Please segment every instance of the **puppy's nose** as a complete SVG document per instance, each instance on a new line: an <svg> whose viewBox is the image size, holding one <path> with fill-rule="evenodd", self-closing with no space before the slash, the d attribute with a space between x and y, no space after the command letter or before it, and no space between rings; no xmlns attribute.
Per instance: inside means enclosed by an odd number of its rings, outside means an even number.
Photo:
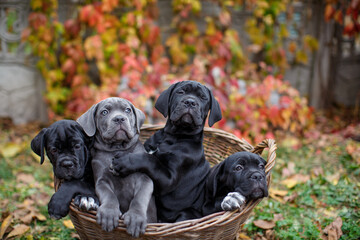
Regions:
<svg viewBox="0 0 360 240"><path fill-rule="evenodd" d="M259 173L256 172L252 174L250 178L253 180L255 180L259 181L263 179L263 176Z"/></svg>
<svg viewBox="0 0 360 240"><path fill-rule="evenodd" d="M188 107L195 107L196 105L196 103L194 99L188 98L190 99L186 99L184 102L185 106Z"/></svg>
<svg viewBox="0 0 360 240"><path fill-rule="evenodd" d="M61 165L61 166L66 168L70 168L74 166L74 163L73 162L69 160L66 160L62 162Z"/></svg>
<svg viewBox="0 0 360 240"><path fill-rule="evenodd" d="M120 124L126 121L125 117L119 116L117 116L113 118L112 121L113 121L117 124Z"/></svg>

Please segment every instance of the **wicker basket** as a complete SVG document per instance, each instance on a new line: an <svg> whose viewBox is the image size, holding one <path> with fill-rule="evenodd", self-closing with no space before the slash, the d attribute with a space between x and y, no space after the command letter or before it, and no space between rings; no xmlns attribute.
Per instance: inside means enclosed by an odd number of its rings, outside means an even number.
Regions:
<svg viewBox="0 0 360 240"><path fill-rule="evenodd" d="M173 223L154 223L148 224L146 231L139 239L201 239L217 239L221 240L230 239L234 239L241 226L249 216L252 210L261 200L248 202L245 207L240 213L238 210L230 212L220 212L209 215L199 219L190 220ZM265 148L269 148L265 169L269 188L271 177L271 170L275 164L276 152L276 144L274 140L268 139L263 141L255 147L231 134L221 130L212 128L204 128L204 144L206 159L213 165L220 162L233 153L241 151L247 151L261 154ZM70 217L81 239L131 239L131 236L126 232L126 228L122 220L119 220L119 226L111 232L103 231L100 226L96 222L96 211L86 212L81 211L71 202L70 211ZM141 130L141 141L145 141L148 138L156 131L162 128L162 126L144 125ZM58 183L55 183L56 188Z"/></svg>

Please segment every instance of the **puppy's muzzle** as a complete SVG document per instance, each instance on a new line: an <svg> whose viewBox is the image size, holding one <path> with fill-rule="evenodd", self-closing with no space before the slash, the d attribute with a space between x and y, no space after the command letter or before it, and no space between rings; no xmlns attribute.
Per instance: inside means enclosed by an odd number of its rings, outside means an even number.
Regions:
<svg viewBox="0 0 360 240"><path fill-rule="evenodd" d="M121 124L125 122L126 120L126 118L124 116L118 115L114 117L113 116L112 121L116 124Z"/></svg>
<svg viewBox="0 0 360 240"><path fill-rule="evenodd" d="M250 175L250 179L256 181L261 181L265 179L264 175L258 172L254 172L254 173Z"/></svg>
<svg viewBox="0 0 360 240"><path fill-rule="evenodd" d="M75 165L74 160L73 160L69 158L63 158L65 159L61 159L59 162L59 166L66 169L71 169L75 167Z"/></svg>
<svg viewBox="0 0 360 240"><path fill-rule="evenodd" d="M191 98L186 98L188 99L184 99L183 102L185 107L188 108L193 108L197 106L198 104L195 100Z"/></svg>

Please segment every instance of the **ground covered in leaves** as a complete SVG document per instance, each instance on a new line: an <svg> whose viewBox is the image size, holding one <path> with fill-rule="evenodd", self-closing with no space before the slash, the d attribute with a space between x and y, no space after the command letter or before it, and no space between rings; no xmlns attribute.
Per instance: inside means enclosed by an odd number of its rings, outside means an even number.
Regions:
<svg viewBox="0 0 360 240"><path fill-rule="evenodd" d="M315 129L307 134L304 139L295 138L286 134L278 139L278 146L276 164L273 170L270 194L269 198L265 199L257 206L239 234L239 239L360 239L360 200L360 144L357 140L360 135L360 125L351 125L340 131L325 133L324 129ZM0 239L68 239L79 238L68 217L60 220L51 220L47 213L47 204L54 191L53 188L51 164L47 161L42 165L39 164L39 157L31 152L30 141L42 127L37 124L31 124L24 126L14 126L8 121L1 120L0 151Z"/></svg>

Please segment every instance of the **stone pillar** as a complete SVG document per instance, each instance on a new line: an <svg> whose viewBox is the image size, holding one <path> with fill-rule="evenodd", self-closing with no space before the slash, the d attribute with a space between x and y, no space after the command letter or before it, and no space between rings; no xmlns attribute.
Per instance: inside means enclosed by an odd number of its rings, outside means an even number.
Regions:
<svg viewBox="0 0 360 240"><path fill-rule="evenodd" d="M43 94L45 90L45 83L41 76L31 61L26 61L24 47L24 43L21 43L21 32L27 25L27 20L30 8L30 0L1 0L0 3L0 89L0 117L8 117L12 119L15 124L23 124L32 121L48 122L46 105L43 99Z"/></svg>

